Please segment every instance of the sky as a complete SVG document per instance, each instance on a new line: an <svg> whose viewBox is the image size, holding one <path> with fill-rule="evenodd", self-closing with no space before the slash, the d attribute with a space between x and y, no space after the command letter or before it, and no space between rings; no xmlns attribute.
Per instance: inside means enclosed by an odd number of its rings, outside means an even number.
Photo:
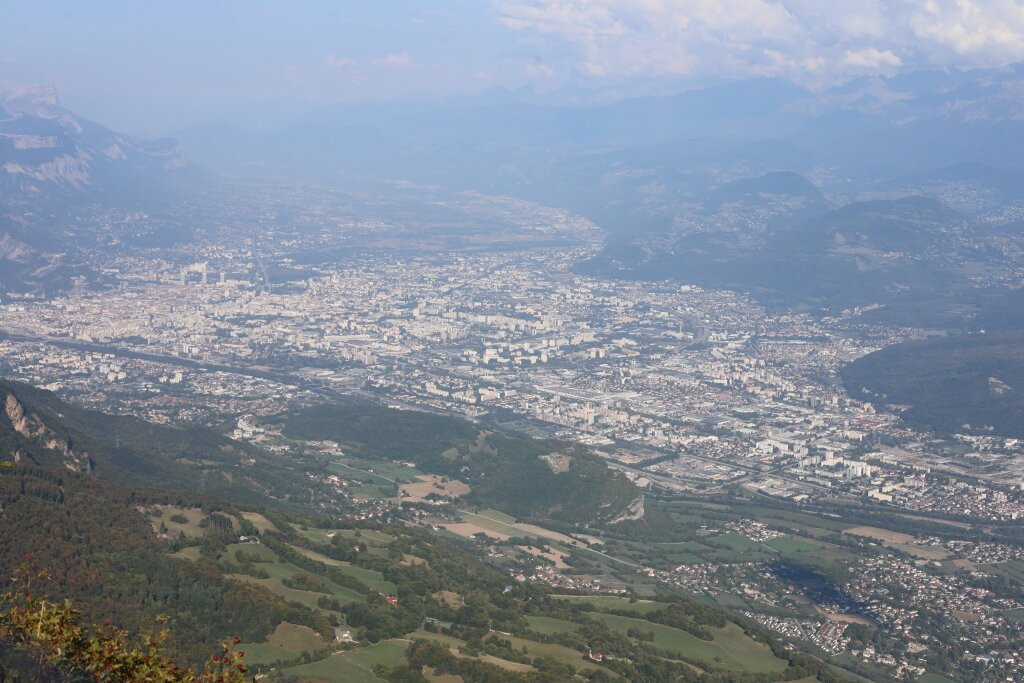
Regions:
<svg viewBox="0 0 1024 683"><path fill-rule="evenodd" d="M667 92L707 83L766 76L786 78L811 87L821 87L860 75L887 75L923 68L997 67L1024 61L1024 0L333 0L178 0L159 2L128 0L0 0L0 91L21 84L53 84L66 107L121 131L152 135L207 121L227 121L256 128L286 125L306 111L336 103L402 99L431 101L475 97L500 90L523 90L554 101L571 96L614 98L642 92Z"/></svg>

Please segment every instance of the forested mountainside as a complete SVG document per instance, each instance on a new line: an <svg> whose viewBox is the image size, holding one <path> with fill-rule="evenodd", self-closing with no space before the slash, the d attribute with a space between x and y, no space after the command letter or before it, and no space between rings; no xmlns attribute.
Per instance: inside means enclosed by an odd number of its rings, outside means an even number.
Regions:
<svg viewBox="0 0 1024 683"><path fill-rule="evenodd" d="M321 406L285 416L284 433L290 436L310 440L327 439L352 446L355 454L412 461L424 471L465 480L471 487L468 501L503 510L518 517L559 521L583 526L610 521L621 515L640 494L633 484L583 447L553 440L542 440L484 431L475 425L455 418L413 411L403 411L375 406Z"/></svg>
<svg viewBox="0 0 1024 683"><path fill-rule="evenodd" d="M168 650L180 663L199 667L222 637L236 637L253 672L273 667L296 680L336 680L318 673L337 666L362 680L426 680L423 673L456 675L465 680L562 681L577 675L594 680L788 680L816 674L830 681L830 671L815 660L785 651L758 627L671 590L650 601L602 598L592 604L582 595L559 595L549 586L510 582L507 574L480 560L472 543L405 524L360 521L344 516L296 512L296 506L269 500L261 507L231 498L231 487L215 489L216 495L175 486L172 478L160 488L106 479L104 443L89 442L90 467L70 467L59 448L39 448L41 439L66 439L72 450L84 411L63 423L61 415L44 412L56 399L7 384L7 401L16 396L22 410L8 410L0 456L0 509L5 532L0 538L0 568L8 577L28 565L42 577L32 590L55 599L71 599L87 623L110 622L134 632L150 631L163 614L170 632ZM435 444L459 449L479 434L428 419ZM380 434L380 442L395 447L425 426L401 427L402 416L386 415L399 436ZM363 413L358 433L369 450L375 442L372 411ZM0 657L13 671L26 663L16 647ZM518 452L498 439L493 456ZM134 455L143 462L158 456L143 448ZM521 443L519 457L537 457ZM110 417L109 430L123 423Z"/></svg>

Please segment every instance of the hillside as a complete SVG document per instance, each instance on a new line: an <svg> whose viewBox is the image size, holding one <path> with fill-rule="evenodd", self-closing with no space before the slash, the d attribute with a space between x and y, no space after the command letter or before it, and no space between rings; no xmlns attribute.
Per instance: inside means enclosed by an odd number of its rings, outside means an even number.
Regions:
<svg viewBox="0 0 1024 683"><path fill-rule="evenodd" d="M266 590L250 588L226 578L216 567L167 557L168 545L158 539L149 520L135 508L148 502L188 501L193 506L200 502L189 495L127 489L91 476L21 464L0 468L0 502L4 531L0 536L0 569L6 577L30 555L30 564L40 571L48 571L51 578L38 584L37 590L50 596L73 599L92 621L109 620L133 630L148 628L159 614L172 615L171 648L191 663L200 661L212 644L229 635L260 639L283 620L326 629L326 624L311 611L293 606Z"/></svg>
<svg viewBox="0 0 1024 683"><path fill-rule="evenodd" d="M873 303L900 304L908 301L954 297L967 291L971 286L961 269L965 261L987 259L963 237L967 229L961 216L930 197L908 197L899 199L852 203L799 222L783 221L771 229L734 229L678 235L666 248L653 249L640 242L611 242L602 253L580 267L585 272L638 279L670 278L710 287L723 287L749 292L768 305L833 311ZM932 307L932 314L940 316L945 309L940 305Z"/></svg>
<svg viewBox="0 0 1024 683"><path fill-rule="evenodd" d="M222 637L238 636L247 666L256 673L272 668L303 683L425 679L424 674L457 676L466 681L499 680L552 683L577 677L595 680L789 680L817 674L822 681L834 678L817 660L786 651L758 627L675 592L644 603L640 611L627 598L556 596L548 585L510 582L505 567L486 559L479 544L409 524L392 524L302 513L269 504L256 508L230 500L230 488L211 498L165 480L163 489L123 485L102 479L111 469L102 445L90 441L90 465L71 471L62 448L38 450L41 440L65 438L80 428L45 410L57 400L8 383L4 402L7 418L0 471L0 508L5 531L0 537L0 570L9 575L26 564L50 577L33 585L33 592L52 598L72 600L87 625L106 620L135 632L149 630L161 614L169 616L169 652L182 665L197 666ZM368 452L394 448L408 458L418 437L425 446L423 464L466 468L473 482L496 472L494 460L509 458L515 465L557 445L553 441L528 445L481 435L467 423L354 408L346 416ZM104 427L115 440L142 433L139 426L109 418ZM25 664L20 648L0 647L0 671ZM588 482L569 470L569 491ZM528 540L518 539L500 546L508 553ZM134 454L142 461L158 457L142 448ZM523 495L523 489L503 493L499 484L490 495ZM486 453L478 476L471 460ZM320 412L305 416L315 426L317 416L340 414ZM480 444L470 457L468 442Z"/></svg>
<svg viewBox="0 0 1024 683"><path fill-rule="evenodd" d="M1024 331L984 334L960 335L895 345L866 356L842 368L841 375L846 388L853 396L867 400L881 407L893 405L900 406L902 419L912 426L948 433L961 431L1024 438Z"/></svg>
<svg viewBox="0 0 1024 683"><path fill-rule="evenodd" d="M61 105L54 89L47 87L22 87L0 95L0 287L7 289L53 291L65 288L77 275L92 281L102 281L101 274L83 251L86 246L129 244L149 245L172 242L189 234L185 226L168 227L175 221L156 220L180 198L181 184L195 175L174 140L145 141L117 132L76 115ZM135 213L147 219L134 221L134 226L108 213Z"/></svg>
<svg viewBox="0 0 1024 683"><path fill-rule="evenodd" d="M601 460L581 447L555 441L533 439L483 431L471 423L455 418L414 411L404 411L368 405L336 405L311 408L283 417L284 432L287 436L308 440L329 440L353 447L352 455L414 462L422 471L464 480L472 488L468 501L484 506L495 507L518 517L556 520L581 525L596 524L614 519L639 495L639 491L623 476L607 468ZM541 457L551 454L565 455L562 466L554 466Z"/></svg>
<svg viewBox="0 0 1024 683"><path fill-rule="evenodd" d="M133 417L112 415L79 408L60 399L56 394L19 383L0 380L0 459L49 468L77 471L127 485L151 486L228 496L237 501L259 503L271 500L308 503L317 496L304 472L316 470L316 462L296 462L228 438L210 430L157 425Z"/></svg>
<svg viewBox="0 0 1024 683"><path fill-rule="evenodd" d="M817 186L799 174L788 172L773 172L754 178L745 178L729 182L719 186L709 193L704 201L705 218L719 230L738 230L750 233L789 227L827 211L831 206Z"/></svg>
<svg viewBox="0 0 1024 683"><path fill-rule="evenodd" d="M149 142L118 133L78 116L61 106L56 93L51 87L18 88L0 97L0 187L7 197L19 196L53 204L61 197L87 196L93 199L106 197L120 203L135 196L150 183L163 183L188 166L175 142L168 140Z"/></svg>

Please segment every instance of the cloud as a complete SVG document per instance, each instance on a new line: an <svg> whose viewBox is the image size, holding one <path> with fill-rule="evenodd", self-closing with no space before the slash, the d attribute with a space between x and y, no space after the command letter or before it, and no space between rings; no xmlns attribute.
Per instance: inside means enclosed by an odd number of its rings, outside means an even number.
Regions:
<svg viewBox="0 0 1024 683"><path fill-rule="evenodd" d="M857 67L872 70L877 70L883 67L899 67L902 63L901 59L890 50L886 50L882 51L874 48L865 48L855 51L851 50L847 50L844 56L844 63L853 67Z"/></svg>
<svg viewBox="0 0 1024 683"><path fill-rule="evenodd" d="M640 77L779 75L812 78L836 78L868 72L887 73L900 68L963 66L998 66L1024 60L1024 4L1017 0L762 0L490 0L500 23L526 40L534 51L559 54L560 61L545 60L565 78L580 74L594 80L618 80Z"/></svg>
<svg viewBox="0 0 1024 683"><path fill-rule="evenodd" d="M331 68L338 69L346 69L355 65L356 64L355 60L344 57L338 57L332 54L326 58L326 65Z"/></svg>
<svg viewBox="0 0 1024 683"><path fill-rule="evenodd" d="M400 68L414 66L415 62L408 52L403 52L399 53L391 53L373 61L375 65L382 66Z"/></svg>
<svg viewBox="0 0 1024 683"><path fill-rule="evenodd" d="M1017 0L927 0L920 4L919 10L911 16L909 23L916 37L937 47L945 48L960 56L975 60L1015 61L1024 58L1024 5Z"/></svg>

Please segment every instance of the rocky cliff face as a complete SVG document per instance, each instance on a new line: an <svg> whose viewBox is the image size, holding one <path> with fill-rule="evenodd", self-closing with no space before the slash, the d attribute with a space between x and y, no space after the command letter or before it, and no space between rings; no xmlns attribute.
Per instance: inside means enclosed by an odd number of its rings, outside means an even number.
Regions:
<svg viewBox="0 0 1024 683"><path fill-rule="evenodd" d="M621 522L638 520L643 518L645 513L644 503L645 497L641 494L630 503L624 511L611 520L610 524L615 524Z"/></svg>
<svg viewBox="0 0 1024 683"><path fill-rule="evenodd" d="M28 443L22 443L8 454L16 463L25 460L37 461L34 452L47 451L58 458L64 467L77 472L91 472L94 465L88 453L75 451L69 438L62 437L44 423L38 416L28 412L14 393L7 393L3 400L2 409L0 413L0 425L12 431Z"/></svg>
<svg viewBox="0 0 1024 683"><path fill-rule="evenodd" d="M120 134L77 116L61 106L54 89L43 87L23 87L0 96L0 185L34 195L56 190L70 193L103 192L111 179L138 173L163 173L183 169L186 163L176 143L170 140L146 141Z"/></svg>

